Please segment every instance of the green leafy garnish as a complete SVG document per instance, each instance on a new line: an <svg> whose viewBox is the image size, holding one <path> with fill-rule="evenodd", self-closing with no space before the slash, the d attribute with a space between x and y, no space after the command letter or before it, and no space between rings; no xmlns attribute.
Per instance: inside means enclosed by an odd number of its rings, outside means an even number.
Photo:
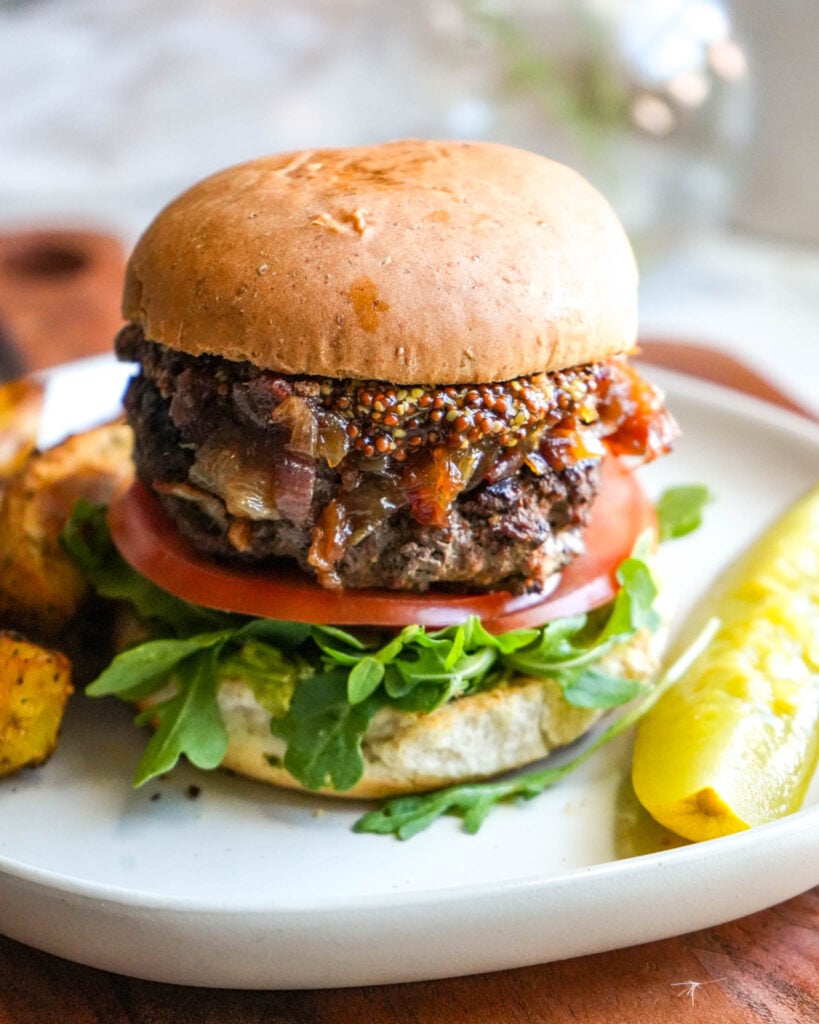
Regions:
<svg viewBox="0 0 819 1024"><path fill-rule="evenodd" d="M97 593L103 598L129 602L140 619L172 635L186 636L196 632L215 629L237 622L237 617L192 605L170 594L135 571L118 553L111 539L105 508L85 501L79 501L61 535L62 543Z"/></svg>
<svg viewBox="0 0 819 1024"><path fill-rule="evenodd" d="M601 672L597 666L602 656L618 643L628 639L644 628L655 630L660 622L653 604L658 591L648 567L642 559L633 556L622 563L616 576L621 586L615 599L601 614L597 612L556 620L541 627L539 640L505 657L506 664L523 674L552 678L563 687L563 696L569 703L586 708L618 706L631 700L646 688L644 684L627 678L610 676Z"/></svg>
<svg viewBox="0 0 819 1024"><path fill-rule="evenodd" d="M461 815L466 832L476 833L490 811L500 803L518 797L527 800L534 798L578 768L609 742L635 724L680 676L687 666L709 642L718 624L712 619L692 644L666 672L651 691L605 729L573 759L560 765L517 774L498 780L457 785L430 793L396 797L385 802L381 807L362 816L353 826L356 832L393 835L402 840L408 839L424 830L444 814Z"/></svg>
<svg viewBox="0 0 819 1024"><path fill-rule="evenodd" d="M152 721L157 728L136 771L137 785L171 769L181 755L200 767L216 767L227 742L216 695L221 681L235 676L245 681L271 716L271 733L287 742L283 765L307 789L350 790L365 771L361 742L375 714L383 708L428 714L450 700L484 690L512 679L516 673L556 680L568 702L584 708L611 708L629 701L644 689L641 683L607 675L601 668L601 659L616 644L657 623L652 604L657 592L646 562L643 541L620 567L618 596L606 608L497 636L488 632L475 616L458 625L431 631L414 624L395 633L370 629L352 630L225 614L187 604L144 579L124 562L111 542L104 509L81 503L64 532L63 542L102 597L131 603L149 638L118 655L86 691L92 696L112 695L149 705L138 721Z"/></svg>
<svg viewBox="0 0 819 1024"><path fill-rule="evenodd" d="M713 496L705 485L682 485L667 489L661 496L656 505L660 542L684 536L696 530L701 525L703 509Z"/></svg>
<svg viewBox="0 0 819 1024"><path fill-rule="evenodd" d="M159 639L143 643L116 656L109 666L85 690L90 697L116 695L128 701L141 700L159 689L176 669L194 656L223 645L230 633L222 632L198 635L187 639Z"/></svg>
<svg viewBox="0 0 819 1024"><path fill-rule="evenodd" d="M156 721L158 725L148 744L145 754L137 770L134 783L138 786L156 776L171 770L183 753L196 766L203 769L213 769L219 766L226 752L228 740L216 700L216 690L219 678L216 668L216 655L214 647L204 649L199 657L189 658L177 667L177 692L166 700L155 705L143 713L143 718Z"/></svg>
<svg viewBox="0 0 819 1024"><path fill-rule="evenodd" d="M352 705L346 698L346 672L338 670L314 674L303 681L295 690L288 714L281 718L272 720L271 727L274 734L288 741L283 766L308 789L327 787L342 791L352 788L362 776L364 769L361 740L380 704L371 697Z"/></svg>

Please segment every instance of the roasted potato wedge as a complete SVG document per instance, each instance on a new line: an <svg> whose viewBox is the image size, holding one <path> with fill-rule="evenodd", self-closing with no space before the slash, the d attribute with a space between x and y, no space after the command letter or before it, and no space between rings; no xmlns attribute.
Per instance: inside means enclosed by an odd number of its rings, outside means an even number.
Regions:
<svg viewBox="0 0 819 1024"><path fill-rule="evenodd" d="M45 391L42 381L29 377L0 384L0 495L6 480L17 472L34 449L41 418Z"/></svg>
<svg viewBox="0 0 819 1024"><path fill-rule="evenodd" d="M60 544L60 534L76 502L81 499L107 503L119 488L128 484L133 474L131 459L132 436L129 426L113 423L72 436L49 450L32 454L20 470L8 483L0 508L0 621L4 626L21 630L38 638L56 636L75 615L88 595L87 584Z"/></svg>
<svg viewBox="0 0 819 1024"><path fill-rule="evenodd" d="M63 654L40 647L12 633L2 632L0 636L0 776L8 775L22 768L43 763L55 748L66 702L73 689L71 681L71 663Z"/></svg>

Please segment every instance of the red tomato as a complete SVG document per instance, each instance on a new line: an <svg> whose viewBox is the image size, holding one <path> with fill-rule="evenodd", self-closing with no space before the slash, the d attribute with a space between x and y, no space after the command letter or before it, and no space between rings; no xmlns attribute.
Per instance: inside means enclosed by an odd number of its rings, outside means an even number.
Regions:
<svg viewBox="0 0 819 1024"><path fill-rule="evenodd" d="M239 568L205 558L180 534L157 501L139 482L112 504L109 517L113 538L123 557L143 575L176 596L197 605L254 616L320 624L398 627L416 623L435 629L464 621L469 615L478 615L488 629L495 633L542 624L553 619L583 612L609 601L616 593L615 569L629 555L638 536L646 529L657 530L654 510L631 472L612 456L604 460L602 488L594 504L586 538L587 552L554 577L554 584L543 593L515 595L505 591L469 594L432 593L416 594L385 590L327 590L295 567Z"/></svg>

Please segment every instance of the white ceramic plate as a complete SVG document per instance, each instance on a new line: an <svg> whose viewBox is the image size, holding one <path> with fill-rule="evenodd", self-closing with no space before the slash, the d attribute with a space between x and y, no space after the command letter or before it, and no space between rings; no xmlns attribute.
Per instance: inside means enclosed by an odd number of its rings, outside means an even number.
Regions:
<svg viewBox="0 0 819 1024"><path fill-rule="evenodd" d="M635 804L627 780L629 753L627 736L599 754L577 774L533 802L497 809L477 836L466 835L457 819L446 818L408 842L350 832L363 807L289 795L253 783L184 768L135 792L129 780L145 738L130 725L130 711L119 703L74 698L57 752L46 766L0 783L0 930L20 941L96 967L167 982L228 987L325 987L408 981L515 967L640 943L707 926L761 909L819 884L819 779L800 812L772 825L698 845L680 845L648 820ZM674 455L645 470L646 485L654 493L671 483L706 482L718 495L699 533L664 547L663 569L680 618L723 564L775 514L819 477L819 429L742 396L664 373L656 373L686 433ZM44 434L49 442L115 409L125 372L106 358L68 367L52 375Z"/></svg>

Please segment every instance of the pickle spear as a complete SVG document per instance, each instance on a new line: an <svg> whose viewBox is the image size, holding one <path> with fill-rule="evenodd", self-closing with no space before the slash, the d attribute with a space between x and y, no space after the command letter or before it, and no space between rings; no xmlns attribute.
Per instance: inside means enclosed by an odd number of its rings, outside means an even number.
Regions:
<svg viewBox="0 0 819 1024"><path fill-rule="evenodd" d="M642 718L636 732L631 778L639 800L656 820L680 836L696 841L718 837L778 819L800 807L819 759L819 489L817 485L764 533L726 574L699 611L705 616L718 618L719 626L710 644L681 677Z"/></svg>

